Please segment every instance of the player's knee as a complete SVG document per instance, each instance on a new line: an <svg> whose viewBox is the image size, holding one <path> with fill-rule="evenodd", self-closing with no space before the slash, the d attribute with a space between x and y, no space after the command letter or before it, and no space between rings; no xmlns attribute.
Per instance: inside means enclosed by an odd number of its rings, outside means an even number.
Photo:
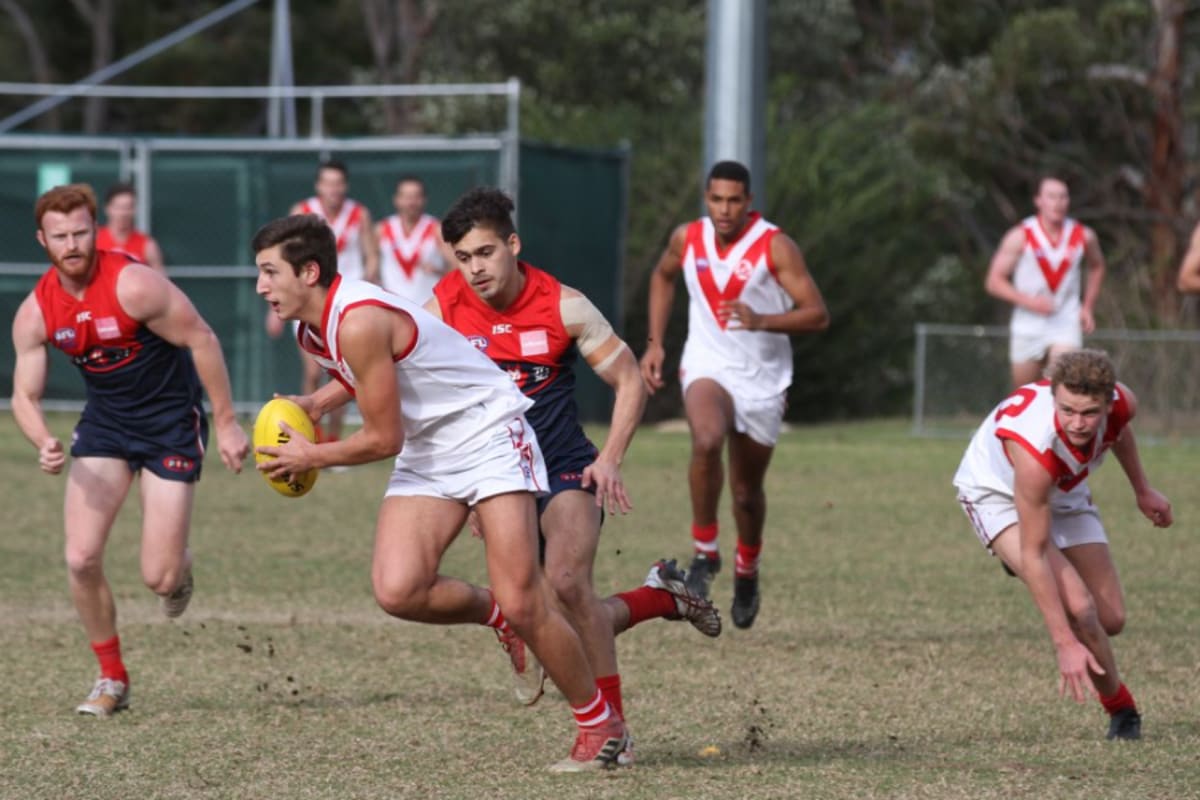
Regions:
<svg viewBox="0 0 1200 800"><path fill-rule="evenodd" d="M102 551L93 549L74 546L68 546L65 551L65 560L69 573L76 578L91 578L100 576L102 572Z"/></svg>
<svg viewBox="0 0 1200 800"><path fill-rule="evenodd" d="M178 585L182 576L182 570L180 566L161 565L144 565L142 571L142 579L145 586L157 595L164 596L170 594Z"/></svg>
<svg viewBox="0 0 1200 800"><path fill-rule="evenodd" d="M573 614L586 609L593 595L593 591L589 583L579 574L565 570L546 575L551 587L560 603Z"/></svg>
<svg viewBox="0 0 1200 800"><path fill-rule="evenodd" d="M724 435L722 431L702 425L692 427L692 452L694 457L707 458L720 458L724 439Z"/></svg>
<svg viewBox="0 0 1200 800"><path fill-rule="evenodd" d="M373 590L376 602L383 611L392 616L403 619L420 620L427 605L428 594L423 588L406 581L376 577L373 583Z"/></svg>
<svg viewBox="0 0 1200 800"><path fill-rule="evenodd" d="M753 513L762 510L765 505L765 494L761 486L756 487L745 484L736 484L730 488L732 502L737 510Z"/></svg>
<svg viewBox="0 0 1200 800"><path fill-rule="evenodd" d="M1070 603L1067 610L1070 624L1077 636L1083 636L1094 635L1102 629L1096 607L1091 597L1077 599Z"/></svg>
<svg viewBox="0 0 1200 800"><path fill-rule="evenodd" d="M1100 616L1100 623L1109 636L1116 636L1122 632L1126 623L1126 614L1124 608L1115 608L1111 609L1106 609Z"/></svg>
<svg viewBox="0 0 1200 800"><path fill-rule="evenodd" d="M506 592L493 585L493 591L496 601L510 625L519 633L523 633L536 625L545 614L547 609L546 602L539 591L512 591Z"/></svg>

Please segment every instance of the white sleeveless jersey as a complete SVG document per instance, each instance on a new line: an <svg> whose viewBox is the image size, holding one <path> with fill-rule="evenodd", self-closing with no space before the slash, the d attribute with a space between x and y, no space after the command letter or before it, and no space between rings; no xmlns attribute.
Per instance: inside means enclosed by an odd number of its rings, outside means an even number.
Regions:
<svg viewBox="0 0 1200 800"><path fill-rule="evenodd" d="M349 280L361 280L365 273L365 265L361 241L361 231L364 206L348 197L344 202L340 211L332 221L328 219L318 198L312 197L300 203L304 213L313 214L326 221L334 234L337 245L339 275Z"/></svg>
<svg viewBox="0 0 1200 800"><path fill-rule="evenodd" d="M495 426L509 423L533 404L516 386L510 377L459 333L417 305L368 282L347 280L338 276L330 288L323 315L323 329L319 332L304 322L297 333L300 346L354 394L356 387L355 375L340 354L338 330L345 315L353 308L368 305L379 306L410 315L418 331L410 350L394 359L406 443L395 464L408 468L445 468L453 465L456 454L472 451L487 444Z"/></svg>
<svg viewBox="0 0 1200 800"><path fill-rule="evenodd" d="M1073 328L1080 325L1081 262L1085 251L1085 227L1073 219L1067 218L1057 242L1051 243L1037 216L1030 216L1021 223L1026 242L1013 273L1013 284L1016 290L1025 294L1053 297L1055 312L1048 317L1018 307L1014 308L1011 325L1012 333L1020 335L1036 335L1049 328Z"/></svg>
<svg viewBox="0 0 1200 800"><path fill-rule="evenodd" d="M739 300L760 314L784 313L794 306L793 300L777 281L770 255L770 242L779 229L754 212L746 229L724 254L719 251L713 222L707 216L688 225L682 267L689 296L688 334L681 363L683 370L690 363L703 364L705 371L723 375L734 385L726 387L745 398L762 399L778 396L788 388L792 379L792 351L788 335L783 333L726 328L716 314L723 301Z"/></svg>
<svg viewBox="0 0 1200 800"><path fill-rule="evenodd" d="M442 271L446 266L439 244L438 220L430 215L422 215L411 231L405 234L399 215L391 215L382 223L380 241L381 258L380 263L381 283L384 288L421 305L432 296L433 288L441 276L426 270L421 264L431 265Z"/></svg>
<svg viewBox="0 0 1200 800"><path fill-rule="evenodd" d="M1090 446L1081 449L1072 445L1059 426L1050 381L1042 380L1021 387L998 405L975 433L952 481L965 497L972 500L991 493L1012 498L1014 491L1014 471L1003 446L1006 439L1026 450L1056 479L1057 488L1051 499L1052 507L1062 509L1077 507L1079 496L1087 494L1086 479L1090 471L1101 464L1105 455L1130 420L1130 408L1126 397L1119 387L1115 390L1111 411L1101 423Z"/></svg>

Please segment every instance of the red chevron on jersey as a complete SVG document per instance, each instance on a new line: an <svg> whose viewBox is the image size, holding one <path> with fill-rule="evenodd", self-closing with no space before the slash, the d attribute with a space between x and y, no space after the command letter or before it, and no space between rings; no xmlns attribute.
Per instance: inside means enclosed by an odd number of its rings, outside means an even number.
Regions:
<svg viewBox="0 0 1200 800"><path fill-rule="evenodd" d="M1044 246L1037 233L1029 224L1023 226L1026 242L1038 264L1044 278L1051 291L1055 292L1073 263L1075 251L1084 246L1085 230L1083 225L1072 222L1072 228L1067 238L1066 247L1062 251L1062 256L1057 265L1052 264ZM1056 254L1059 250L1058 244L1051 242L1043 229L1042 234L1045 238L1046 243L1051 245ZM1040 220L1036 223L1040 226Z"/></svg>
<svg viewBox="0 0 1200 800"><path fill-rule="evenodd" d="M347 198L344 202L341 211L331 220L327 218L318 198L313 197L303 202L304 212L316 215L324 219L334 233L336 238L337 252L342 252L346 245L349 237L358 226L361 220L363 210L361 205L355 201Z"/></svg>
<svg viewBox="0 0 1200 800"><path fill-rule="evenodd" d="M717 287L710 261L714 256L722 261L740 242L740 238L750 231L761 215L753 211L748 218L746 226L737 240L726 247L724 253L709 254L705 246L703 221L699 220L690 223L687 229L685 247L691 249L695 265L696 277L712 315L722 329L726 328L728 320L721 319L719 312L722 303L736 301L760 260L766 260L770 269L769 247L777 229L769 228L761 232L756 240L750 244L737 264L731 271L723 290Z"/></svg>
<svg viewBox="0 0 1200 800"><path fill-rule="evenodd" d="M383 237L389 245L397 263L407 277L411 278L420 262L426 243L436 237L436 220L427 215L420 218L410 234L405 234L398 218L389 219L383 226Z"/></svg>

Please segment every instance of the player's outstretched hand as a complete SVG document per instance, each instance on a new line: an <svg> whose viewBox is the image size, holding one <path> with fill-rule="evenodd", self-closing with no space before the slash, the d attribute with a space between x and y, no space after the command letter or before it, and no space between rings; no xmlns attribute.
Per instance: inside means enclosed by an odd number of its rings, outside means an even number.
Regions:
<svg viewBox="0 0 1200 800"><path fill-rule="evenodd" d="M66 455L61 441L53 437L49 437L39 450L39 465L42 471L48 474L55 475L60 473L65 465Z"/></svg>
<svg viewBox="0 0 1200 800"><path fill-rule="evenodd" d="M272 460L259 462L256 466L259 471L264 472L273 480L281 480L290 475L299 475L315 467L315 451L317 446L285 422L280 421L279 427L288 437L288 441L278 446L261 446L256 448L256 452L263 455L271 456Z"/></svg>
<svg viewBox="0 0 1200 800"><path fill-rule="evenodd" d="M1094 316L1092 312L1085 308L1080 309L1080 320L1082 332L1085 334L1090 334L1094 332L1095 326Z"/></svg>
<svg viewBox="0 0 1200 800"><path fill-rule="evenodd" d="M1173 524L1173 516L1171 506L1166 497L1156 490L1148 488L1136 497L1139 510L1157 527L1166 528Z"/></svg>
<svg viewBox="0 0 1200 800"><path fill-rule="evenodd" d="M235 419L218 427L218 447L221 458L226 467L236 473L241 473L244 460L250 452L249 440L240 424Z"/></svg>
<svg viewBox="0 0 1200 800"><path fill-rule="evenodd" d="M1088 695L1099 696L1090 674L1104 675L1105 671L1099 664L1089 649L1076 640L1058 649L1058 661L1060 673L1059 694L1064 697L1069 691L1071 697L1078 702L1084 702Z"/></svg>
<svg viewBox="0 0 1200 800"><path fill-rule="evenodd" d="M584 469L581 482L584 489L595 485L596 505L606 509L609 514L626 513L632 510L632 505L621 476L619 466L608 462L596 461Z"/></svg>
<svg viewBox="0 0 1200 800"><path fill-rule="evenodd" d="M662 376L662 369L665 356L665 351L661 344L653 342L647 344L647 348L640 361L640 369L649 394L653 394L665 385Z"/></svg>

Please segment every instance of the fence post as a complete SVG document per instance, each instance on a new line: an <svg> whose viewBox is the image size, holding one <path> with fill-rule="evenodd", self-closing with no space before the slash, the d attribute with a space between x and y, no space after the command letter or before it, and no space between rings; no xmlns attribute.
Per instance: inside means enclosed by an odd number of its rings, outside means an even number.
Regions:
<svg viewBox="0 0 1200 800"><path fill-rule="evenodd" d="M924 415L926 372L926 350L927 328L924 323L915 323L915 330L913 424L913 435L920 435L924 434Z"/></svg>

